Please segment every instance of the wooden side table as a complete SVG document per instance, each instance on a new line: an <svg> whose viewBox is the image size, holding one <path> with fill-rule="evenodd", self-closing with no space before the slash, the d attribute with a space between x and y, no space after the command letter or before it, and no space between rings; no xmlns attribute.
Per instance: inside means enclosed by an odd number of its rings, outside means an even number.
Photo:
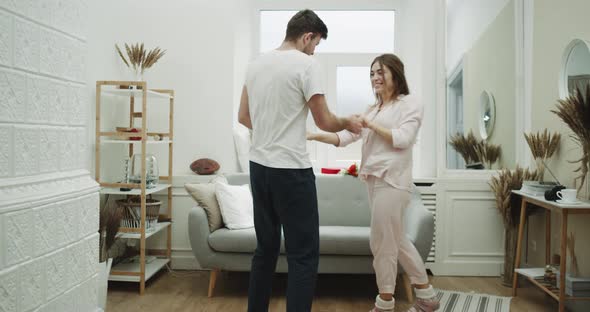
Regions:
<svg viewBox="0 0 590 312"><path fill-rule="evenodd" d="M541 196L535 196L518 190L511 193L522 198L516 255L514 269L516 270L520 266L522 247L522 241L525 223L526 223L526 209L528 204L546 209L546 232L545 239L546 243L545 264L550 264L551 244L551 211L556 212L562 215L560 239L560 274L558 282L560 286L558 290L550 287L546 284L529 277L529 280L536 286L541 289L559 302L559 312L565 312L565 301L570 300L583 300L590 301L590 297L578 297L566 296L565 290L567 247L567 232L568 216L571 214L590 214L590 202L584 201L580 204L562 204L555 202L546 200ZM515 271L512 290L513 296L517 296L518 276L519 273Z"/></svg>

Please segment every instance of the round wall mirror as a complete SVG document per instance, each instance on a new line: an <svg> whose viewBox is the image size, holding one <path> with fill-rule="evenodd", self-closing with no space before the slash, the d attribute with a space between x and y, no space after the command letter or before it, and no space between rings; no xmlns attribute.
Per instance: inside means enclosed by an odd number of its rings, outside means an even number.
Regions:
<svg viewBox="0 0 590 312"><path fill-rule="evenodd" d="M578 87L585 95L587 86L590 84L590 43L587 41L578 39L574 39L566 48L563 55L559 83L560 98L564 99L573 94Z"/></svg>
<svg viewBox="0 0 590 312"><path fill-rule="evenodd" d="M483 91L480 96L480 107L479 122L480 134L483 140L488 139L491 135L494 127L495 119L495 102L493 97L491 93L487 91Z"/></svg>

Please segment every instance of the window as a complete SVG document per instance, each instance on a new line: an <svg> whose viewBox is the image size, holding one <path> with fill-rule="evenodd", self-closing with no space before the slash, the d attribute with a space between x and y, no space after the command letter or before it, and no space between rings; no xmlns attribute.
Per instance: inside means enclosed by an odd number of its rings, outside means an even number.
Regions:
<svg viewBox="0 0 590 312"><path fill-rule="evenodd" d="M316 49L316 53L385 53L394 51L395 11L315 11L328 27L328 40L322 42ZM297 11L261 11L260 20L260 51L264 52L275 48L280 45L284 38L287 24L289 20Z"/></svg>
<svg viewBox="0 0 590 312"><path fill-rule="evenodd" d="M328 27L328 40L322 41L315 50L315 56L322 66L325 75L324 80L326 84L326 98L331 111L340 116L346 116L357 113L362 113L375 102L371 87L369 75L370 71L370 64L374 58L383 53L393 53L395 45L395 10L314 10ZM258 52L262 53L277 47L283 42L287 23L298 10L260 10L260 16L259 43ZM360 141L345 148L337 148L333 146L316 142L308 142L308 150L315 168L328 167L347 167L354 162L359 163L361 158ZM308 131L320 131L316 127L310 114L308 121Z"/></svg>

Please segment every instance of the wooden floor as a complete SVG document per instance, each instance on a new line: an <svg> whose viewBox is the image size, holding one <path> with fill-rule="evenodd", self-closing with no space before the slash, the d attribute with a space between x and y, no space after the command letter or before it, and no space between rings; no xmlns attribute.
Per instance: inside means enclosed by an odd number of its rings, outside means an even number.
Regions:
<svg viewBox="0 0 590 312"><path fill-rule="evenodd" d="M107 312L130 311L246 311L247 301L248 273L222 272L217 282L215 297L207 298L209 272L205 271L177 271L172 273L164 271L151 279L146 286L146 291L143 296L139 296L137 283L109 282ZM319 277L312 311L367 311L372 307L376 293L376 288L373 275L332 275L324 274ZM441 289L481 293L510 297L511 289L501 285L500 278L472 277L433 277L432 282L434 286ZM541 291L526 284L519 291L518 297L512 299L511 312L528 311L542 312L558 310L556 302ZM285 311L286 274L278 274L274 283L273 295L269 311ZM402 286L396 295L396 311L404 311L412 305L406 301Z"/></svg>

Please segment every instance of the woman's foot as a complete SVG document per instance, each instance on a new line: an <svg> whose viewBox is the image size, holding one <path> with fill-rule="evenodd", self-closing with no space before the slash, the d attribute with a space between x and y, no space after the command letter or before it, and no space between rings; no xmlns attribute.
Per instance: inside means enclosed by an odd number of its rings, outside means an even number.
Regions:
<svg viewBox="0 0 590 312"><path fill-rule="evenodd" d="M417 298L415 303L413 307L406 311L408 312L433 312L438 310L440 306L440 302L437 297L433 297L429 299Z"/></svg>
<svg viewBox="0 0 590 312"><path fill-rule="evenodd" d="M393 312L394 310L394 306L395 302L393 298L390 300L385 300L380 297L378 294L375 300L375 305L373 309L369 311L372 312Z"/></svg>

